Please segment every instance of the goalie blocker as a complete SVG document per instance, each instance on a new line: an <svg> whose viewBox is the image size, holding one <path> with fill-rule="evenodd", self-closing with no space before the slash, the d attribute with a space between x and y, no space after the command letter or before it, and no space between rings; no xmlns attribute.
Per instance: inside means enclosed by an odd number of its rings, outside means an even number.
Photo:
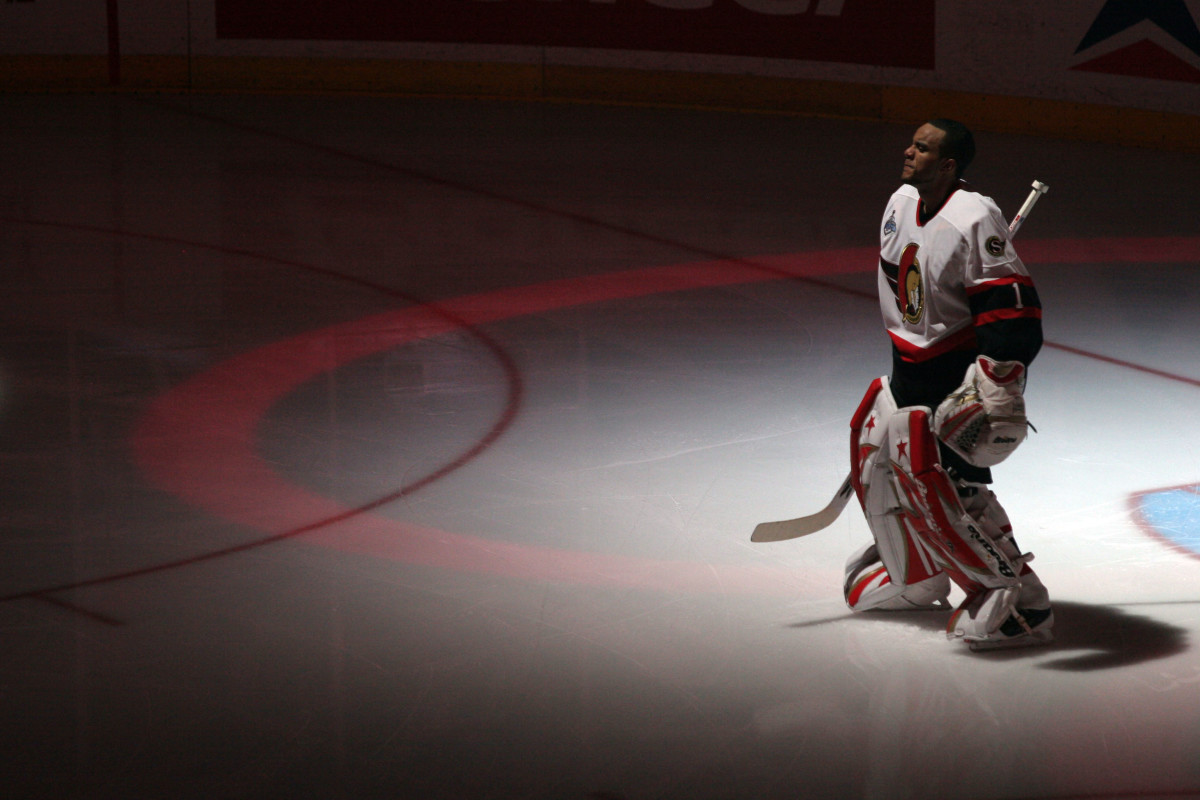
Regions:
<svg viewBox="0 0 1200 800"><path fill-rule="evenodd" d="M844 587L847 603L854 611L947 608L951 580L967 595L946 626L948 637L964 639L974 650L1035 644L1050 640L1053 621L1048 594L1028 563L1033 556L1018 552L1006 515L987 486L953 481L942 466L927 407L897 408L885 377L873 381L851 421L852 482L875 541L855 553L847 560Z"/></svg>

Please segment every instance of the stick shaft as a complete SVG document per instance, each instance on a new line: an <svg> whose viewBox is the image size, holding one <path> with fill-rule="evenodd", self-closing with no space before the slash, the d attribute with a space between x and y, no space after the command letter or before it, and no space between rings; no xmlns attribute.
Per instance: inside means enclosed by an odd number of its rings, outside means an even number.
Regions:
<svg viewBox="0 0 1200 800"><path fill-rule="evenodd" d="M1035 180L1032 184L1033 188L1023 204L1009 225L1009 233L1010 237L1014 236L1025 220L1031 212L1038 199L1044 194L1049 191L1049 186L1039 181Z"/></svg>

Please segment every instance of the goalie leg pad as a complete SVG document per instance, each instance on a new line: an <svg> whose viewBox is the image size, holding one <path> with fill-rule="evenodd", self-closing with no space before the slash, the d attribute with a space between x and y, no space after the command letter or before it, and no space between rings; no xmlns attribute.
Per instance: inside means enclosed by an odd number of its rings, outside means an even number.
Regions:
<svg viewBox="0 0 1200 800"><path fill-rule="evenodd" d="M1007 514L993 493L984 484L959 483L959 492L966 511L1012 563L1021 565L1018 575L1021 585L1021 592L1018 602L1020 607L1028 609L1047 609L1050 605L1048 592L1029 564L1035 557L1029 553L1021 553L1013 537L1012 527Z"/></svg>
<svg viewBox="0 0 1200 800"><path fill-rule="evenodd" d="M930 423L932 415L928 407L897 408L885 377L874 381L853 417L851 434L852 482L876 543L854 553L846 564L845 597L853 610L939 607L946 599L951 578L968 596L951 618L946 634L966 641L975 650L1045 643L1052 638L1053 615L1045 589L1028 564L1033 556L1021 554L1014 541L1008 517L993 495L983 484L956 485L943 468Z"/></svg>
<svg viewBox="0 0 1200 800"><path fill-rule="evenodd" d="M1015 564L1019 564L1019 585L1015 591L992 592L969 598L954 615L947 629L948 636L964 639L973 650L1008 648L1045 644L1053 639L1053 613L1048 591L1028 563L1034 557L1029 554L1021 554L1012 536L1012 528L1006 513L991 491L979 484L959 484L959 494L964 500L964 507L996 545Z"/></svg>
<svg viewBox="0 0 1200 800"><path fill-rule="evenodd" d="M888 572L881 559L876 545L872 543L862 547L847 560L844 592L847 604L854 611L902 611L946 609L950 607L947 600L950 589L949 577L942 571L916 583L907 585L893 583Z"/></svg>
<svg viewBox="0 0 1200 800"><path fill-rule="evenodd" d="M851 425L851 479L875 542L851 556L846 565L844 591L848 605L855 610L887 610L942 607L949 592L949 582L931 553L902 523L889 456L889 421L897 412L886 377L872 383L854 415Z"/></svg>
<svg viewBox="0 0 1200 800"><path fill-rule="evenodd" d="M992 541L964 508L956 487L941 465L937 445L929 426L929 408L912 407L898 410L889 422L889 454L892 472L896 481L900 523L929 546L937 554L942 566L969 596L987 588L1001 588L1018 585L1019 565L1012 562Z"/></svg>

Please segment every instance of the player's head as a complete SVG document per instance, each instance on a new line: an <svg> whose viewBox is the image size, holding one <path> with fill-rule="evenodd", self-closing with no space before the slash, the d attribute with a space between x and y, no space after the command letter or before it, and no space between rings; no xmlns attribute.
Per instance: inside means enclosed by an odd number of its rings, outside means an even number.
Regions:
<svg viewBox="0 0 1200 800"><path fill-rule="evenodd" d="M943 159L954 159L956 167L956 177L960 178L972 161L975 155L975 145L973 135L969 129L960 122L950 119L941 118L931 120L927 123L944 132L944 136L939 146L938 156Z"/></svg>

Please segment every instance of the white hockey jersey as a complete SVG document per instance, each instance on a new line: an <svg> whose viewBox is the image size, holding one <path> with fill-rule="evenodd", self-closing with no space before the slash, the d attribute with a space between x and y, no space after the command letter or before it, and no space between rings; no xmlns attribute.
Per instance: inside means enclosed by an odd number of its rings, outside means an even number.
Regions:
<svg viewBox="0 0 1200 800"><path fill-rule="evenodd" d="M904 184L892 196L883 215L878 285L884 323L901 360L916 364L953 351L980 349L976 331L995 322L1002 328L1007 321L1036 320L1039 347L1041 306L1027 270L1009 242L1007 224L994 200L960 186L930 218L920 216L920 196L914 187Z"/></svg>

